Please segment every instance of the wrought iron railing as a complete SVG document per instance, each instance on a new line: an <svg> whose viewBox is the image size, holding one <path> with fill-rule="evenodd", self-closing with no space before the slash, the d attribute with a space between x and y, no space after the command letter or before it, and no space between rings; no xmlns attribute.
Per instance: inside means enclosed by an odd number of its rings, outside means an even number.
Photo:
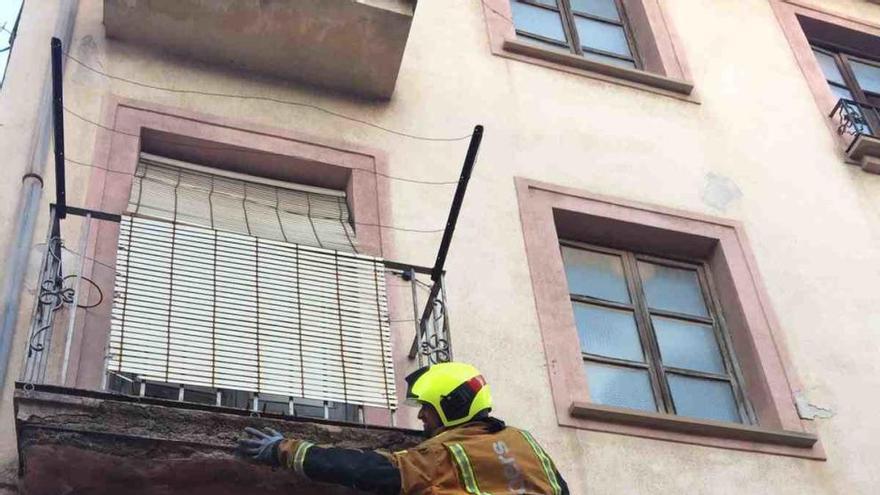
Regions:
<svg viewBox="0 0 880 495"><path fill-rule="evenodd" d="M75 386L77 381L67 375L77 359L74 342L82 341L84 333L107 330L95 326L96 321L109 325L111 310L106 306L119 299L117 278L121 269L105 259L101 260L92 255L99 225L109 222L120 223L122 216L67 207L67 219L75 218L74 223L62 222L53 206L37 282L34 286L35 298L22 373L19 380L25 386L43 384ZM452 353L446 292L442 275L432 282L432 269L383 260L389 298L392 303L387 322L392 332L408 334L411 327L413 336L407 369L395 369L398 378L418 367L451 360ZM100 388L128 395L161 398L221 406L246 408L255 412L267 412L348 421L364 421L363 408L335 399L287 396L249 391L206 387L201 384L166 382L110 369L111 351L109 341L103 366L104 378ZM89 319L87 311L97 308L106 317ZM76 237L74 247L64 243L66 238ZM78 229L78 237L74 236L76 230L62 232L62 227Z"/></svg>
<svg viewBox="0 0 880 495"><path fill-rule="evenodd" d="M880 136L880 107L858 102L848 99L840 99L835 106L829 116L837 122L837 133L842 136L847 135L855 137L861 135Z"/></svg>

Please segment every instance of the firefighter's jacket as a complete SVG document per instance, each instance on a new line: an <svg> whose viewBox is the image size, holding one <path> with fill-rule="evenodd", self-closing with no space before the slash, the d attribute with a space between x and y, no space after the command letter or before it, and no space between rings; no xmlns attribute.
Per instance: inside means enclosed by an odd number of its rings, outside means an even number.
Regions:
<svg viewBox="0 0 880 495"><path fill-rule="evenodd" d="M280 464L316 481L334 483L384 495L452 495L467 494L490 495L512 494L521 495L569 495L568 487L549 457L528 432L511 427L494 418L485 418L449 429L407 450L393 453L334 448L322 448L301 440L285 440L279 447L278 452Z"/></svg>

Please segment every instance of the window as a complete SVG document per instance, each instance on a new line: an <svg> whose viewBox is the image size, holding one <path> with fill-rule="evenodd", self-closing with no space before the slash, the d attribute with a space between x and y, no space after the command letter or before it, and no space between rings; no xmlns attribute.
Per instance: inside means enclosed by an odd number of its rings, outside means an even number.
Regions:
<svg viewBox="0 0 880 495"><path fill-rule="evenodd" d="M617 0L513 0L511 6L517 34L534 42L555 48L565 48L578 55L601 62L632 68L638 68L634 45L625 18L623 9Z"/></svg>
<svg viewBox="0 0 880 495"><path fill-rule="evenodd" d="M687 443L820 459L825 457L821 446L798 415L794 397L803 387L787 364L776 322L742 226L738 222L587 193L581 190L517 177L516 183L526 255L557 421L562 426Z"/></svg>
<svg viewBox="0 0 880 495"><path fill-rule="evenodd" d="M832 92L836 98L854 102L853 110L862 115L865 123L860 122L855 124L858 132L869 134L873 128L875 134L880 134L880 86L880 62L863 58L832 48L828 49L813 45L812 48L821 69Z"/></svg>
<svg viewBox="0 0 880 495"><path fill-rule="evenodd" d="M600 404L730 422L751 422L735 374L729 347L710 292L707 272L701 264L691 264L564 241L561 250L592 402Z"/></svg>
<svg viewBox="0 0 880 495"><path fill-rule="evenodd" d="M669 16L658 0L482 0L492 53L507 58L690 101L693 85L686 58Z"/></svg>
<svg viewBox="0 0 880 495"><path fill-rule="evenodd" d="M127 212L122 216L117 253L117 274L107 370L118 376L137 375L141 380L186 385L192 395L198 386L224 390L223 401L233 392L258 393L267 406L295 411L302 399L396 409L384 269L381 259L357 254L357 245L344 192L231 173L143 153L135 172Z"/></svg>
<svg viewBox="0 0 880 495"><path fill-rule="evenodd" d="M839 148L847 162L860 165L865 172L880 173L880 27L835 13L818 6L776 1L771 4L819 108L827 120L828 127L836 135Z"/></svg>

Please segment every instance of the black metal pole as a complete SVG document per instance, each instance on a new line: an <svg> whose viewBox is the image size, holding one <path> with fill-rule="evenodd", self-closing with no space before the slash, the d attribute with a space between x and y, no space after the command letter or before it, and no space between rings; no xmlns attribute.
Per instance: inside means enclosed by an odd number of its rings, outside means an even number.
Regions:
<svg viewBox="0 0 880 495"><path fill-rule="evenodd" d="M54 135L55 172L56 188L56 208L58 219L65 219L67 210L65 186L64 132L63 116L62 59L62 43L60 39L53 37L51 41L52 95L52 108Z"/></svg>
<svg viewBox="0 0 880 495"><path fill-rule="evenodd" d="M474 129L466 156L459 181L457 186L437 257L431 275L432 281L438 282L444 270L445 263L450 245L469 180L471 176L483 134L483 126L477 125Z"/></svg>

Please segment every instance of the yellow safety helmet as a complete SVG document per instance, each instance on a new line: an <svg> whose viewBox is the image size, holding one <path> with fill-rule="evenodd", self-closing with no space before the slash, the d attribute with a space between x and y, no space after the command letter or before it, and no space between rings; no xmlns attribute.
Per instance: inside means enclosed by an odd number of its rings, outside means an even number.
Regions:
<svg viewBox="0 0 880 495"><path fill-rule="evenodd" d="M436 411L445 427L456 426L470 421L481 412L491 410L492 404L490 389L484 378L476 368L468 364L449 362L422 367L405 378L408 385L406 402L412 405L430 404Z"/></svg>

